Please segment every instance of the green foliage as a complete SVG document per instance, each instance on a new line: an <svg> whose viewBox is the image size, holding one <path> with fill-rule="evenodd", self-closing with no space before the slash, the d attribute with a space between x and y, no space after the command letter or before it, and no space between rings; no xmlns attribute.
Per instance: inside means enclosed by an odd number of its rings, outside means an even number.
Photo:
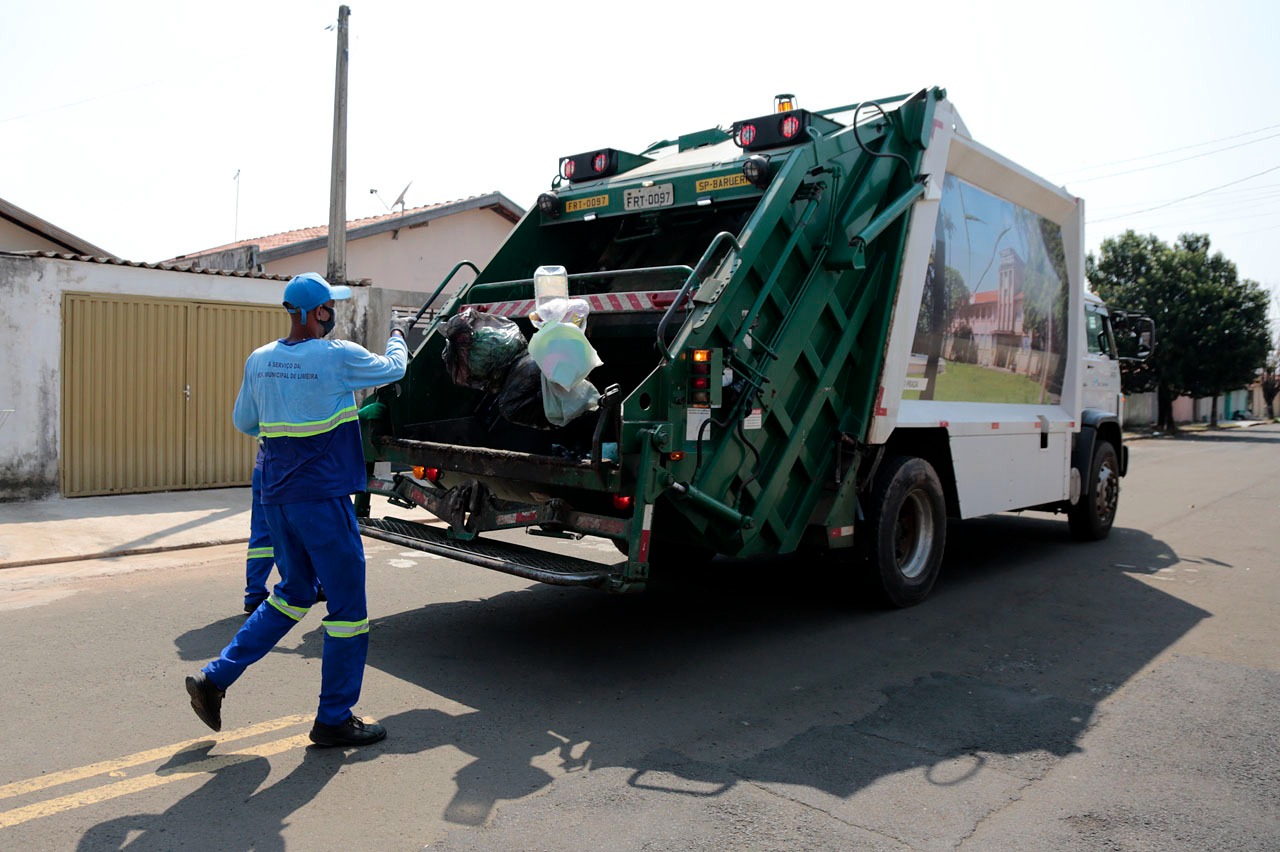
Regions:
<svg viewBox="0 0 1280 852"><path fill-rule="evenodd" d="M917 333L926 334L943 331L948 320L959 312L963 306L969 303L970 293L959 270L951 266L945 267L944 286L939 293L933 273L934 266L931 264L928 271L917 323Z"/></svg>
<svg viewBox="0 0 1280 852"><path fill-rule="evenodd" d="M1177 396L1210 397L1250 384L1265 361L1270 345L1267 321L1268 295L1256 281L1238 279L1235 265L1219 252L1211 253L1208 235L1184 233L1172 247L1152 235L1140 236L1131 230L1103 241L1098 259L1091 252L1086 259L1086 273L1095 290L1111 307L1145 313L1155 319L1156 346L1144 369L1124 371L1125 391L1140 392L1161 386Z"/></svg>

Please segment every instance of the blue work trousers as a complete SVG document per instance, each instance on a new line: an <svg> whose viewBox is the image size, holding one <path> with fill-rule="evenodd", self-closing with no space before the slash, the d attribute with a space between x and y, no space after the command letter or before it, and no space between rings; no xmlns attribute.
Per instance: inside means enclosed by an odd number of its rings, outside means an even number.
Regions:
<svg viewBox="0 0 1280 852"><path fill-rule="evenodd" d="M252 474L252 497L250 523L250 531L246 561L246 584L244 600L246 607L255 607L268 597L267 582L275 562L270 532L260 499L261 481L262 473L260 467L255 467Z"/></svg>
<svg viewBox="0 0 1280 852"><path fill-rule="evenodd" d="M204 667L207 678L222 691L230 687L250 665L266 655L307 612L316 599L317 583L325 589L328 599L322 662L322 679L317 721L329 725L344 724L359 699L368 647L368 624L363 543L356 522L354 507L348 496L307 502L263 506L282 579L264 605L253 612L218 658Z"/></svg>

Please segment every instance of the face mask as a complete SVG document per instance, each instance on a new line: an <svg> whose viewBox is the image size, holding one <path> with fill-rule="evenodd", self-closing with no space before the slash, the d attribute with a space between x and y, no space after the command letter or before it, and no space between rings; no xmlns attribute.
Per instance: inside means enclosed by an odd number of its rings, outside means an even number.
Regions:
<svg viewBox="0 0 1280 852"><path fill-rule="evenodd" d="M328 319L320 322L323 330L323 335L326 336L334 329L336 322L336 315L332 309L326 309L328 312Z"/></svg>

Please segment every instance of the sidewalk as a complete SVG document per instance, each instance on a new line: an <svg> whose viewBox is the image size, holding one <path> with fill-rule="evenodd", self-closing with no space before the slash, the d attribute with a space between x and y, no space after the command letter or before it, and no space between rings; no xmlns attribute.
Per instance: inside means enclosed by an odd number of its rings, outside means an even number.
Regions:
<svg viewBox="0 0 1280 852"><path fill-rule="evenodd" d="M250 524L251 488L244 487L74 498L56 497L40 501L0 503L0 569L21 566L242 542L247 542Z"/></svg>

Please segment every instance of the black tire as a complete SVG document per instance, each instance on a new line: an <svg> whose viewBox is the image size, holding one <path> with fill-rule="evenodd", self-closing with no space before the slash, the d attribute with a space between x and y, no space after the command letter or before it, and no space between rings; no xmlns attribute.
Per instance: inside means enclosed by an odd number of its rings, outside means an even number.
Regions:
<svg viewBox="0 0 1280 852"><path fill-rule="evenodd" d="M864 526L854 534L861 540L861 550L871 571L878 577L880 592L890 605L901 608L919 604L928 596L938 576L945 548L947 515L945 500L940 480L932 466L924 459L908 456L895 456L884 459L869 498L863 505L865 516Z"/></svg>
<svg viewBox="0 0 1280 852"><path fill-rule="evenodd" d="M1080 500L1068 510L1069 527L1074 538L1083 541L1095 541L1104 539L1108 536L1114 521L1118 504L1120 485L1118 458L1114 445L1108 441L1099 439L1095 444L1087 477L1082 475Z"/></svg>

